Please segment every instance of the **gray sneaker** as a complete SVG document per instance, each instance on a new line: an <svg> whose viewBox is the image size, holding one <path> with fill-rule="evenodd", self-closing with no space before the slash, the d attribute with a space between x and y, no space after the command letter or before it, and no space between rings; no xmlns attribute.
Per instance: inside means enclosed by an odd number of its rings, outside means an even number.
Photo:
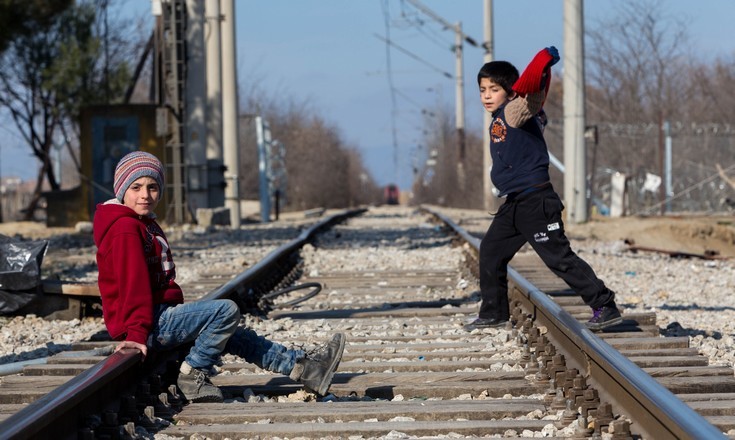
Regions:
<svg viewBox="0 0 735 440"><path fill-rule="evenodd" d="M183 362L180 371L177 381L177 385L186 399L192 403L201 402L213 402L218 403L224 400L221 390L216 386L211 383L209 371L193 368L187 362Z"/></svg>
<svg viewBox="0 0 735 440"><path fill-rule="evenodd" d="M599 331L604 329L621 323L623 320L619 310L613 301L597 309L593 309L593 316L586 324L591 331Z"/></svg>
<svg viewBox="0 0 735 440"><path fill-rule="evenodd" d="M341 333L336 333L329 342L311 352L307 353L305 357L297 361L290 375L291 378L300 382L309 390L314 392L319 395L324 396L327 392L331 384L332 379L339 364L342 356L345 344L345 335Z"/></svg>
<svg viewBox="0 0 735 440"><path fill-rule="evenodd" d="M501 328L506 326L509 320L503 320L496 318L478 318L462 327L467 331L472 331L476 329L491 328Z"/></svg>

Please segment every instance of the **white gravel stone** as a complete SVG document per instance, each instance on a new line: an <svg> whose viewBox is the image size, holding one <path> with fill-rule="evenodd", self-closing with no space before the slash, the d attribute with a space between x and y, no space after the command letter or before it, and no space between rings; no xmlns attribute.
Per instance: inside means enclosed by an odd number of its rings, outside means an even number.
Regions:
<svg viewBox="0 0 735 440"><path fill-rule="evenodd" d="M735 260L712 261L693 258L672 258L665 254L646 252L633 253L619 240L573 239L572 247L616 293L618 306L624 311L655 311L662 334L673 336L689 336L692 345L709 358L712 365L732 366L735 361L735 307L731 306L735 283ZM401 213L411 213L409 217L393 216L392 226L405 231L409 236L399 238L397 233L374 229L375 234L386 234L379 245L359 253L360 257L355 259L355 247L322 249L308 244L302 254L308 262L304 274L316 275L326 268L331 272L364 272L411 268L454 271L463 259L461 247L449 246L449 239L442 238L437 226L427 222L422 215L404 207ZM285 242L302 232L303 222L284 222L265 225L247 225L237 232L225 228L213 228L205 232L191 228L169 229L167 233L174 249L178 281L184 285L215 266L222 271L243 271ZM47 356L73 342L86 340L104 328L100 317L71 321L49 321L31 316L27 317L0 317L0 364ZM68 281L96 281L95 248L87 234L52 236L43 268L45 277L52 275ZM287 341L309 333L308 346L322 342L333 332L323 320L295 325L292 320L264 321L247 315L245 322L262 334L278 341ZM383 334L375 329L368 335L356 325L353 334L374 337L376 343L389 335L404 334L387 324ZM460 279L450 281L456 295L466 297L468 289L476 289L476 280ZM489 346L517 343L504 331L487 332ZM350 221L342 232L370 226L370 220L358 218ZM330 301L343 299L345 293L332 290L319 293ZM488 224L473 225L468 221L463 224L480 237ZM424 297L446 297L447 292L421 289ZM515 368L501 362L496 366L502 370ZM420 236L416 234L416 221L421 221ZM443 239L448 246L434 246ZM326 233L334 238L335 231ZM403 266L395 267L399 260Z"/></svg>

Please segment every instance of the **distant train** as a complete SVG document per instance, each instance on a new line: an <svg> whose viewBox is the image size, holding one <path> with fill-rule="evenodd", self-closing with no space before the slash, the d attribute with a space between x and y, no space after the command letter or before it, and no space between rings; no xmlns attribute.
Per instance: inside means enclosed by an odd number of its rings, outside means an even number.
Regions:
<svg viewBox="0 0 735 440"><path fill-rule="evenodd" d="M399 205L399 199L400 193L398 187L394 184L390 184L385 187L384 192L384 202L389 205Z"/></svg>

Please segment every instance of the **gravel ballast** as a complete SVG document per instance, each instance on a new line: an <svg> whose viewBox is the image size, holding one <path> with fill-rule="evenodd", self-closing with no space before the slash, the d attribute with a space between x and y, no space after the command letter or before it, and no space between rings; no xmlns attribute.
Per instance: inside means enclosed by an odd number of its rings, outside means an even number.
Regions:
<svg viewBox="0 0 735 440"><path fill-rule="evenodd" d="M603 240L570 233L573 249L594 268L601 279L616 292L618 305L624 311L656 311L661 334L673 336L689 336L692 345L709 358L712 365L732 366L735 358L735 308L732 304L732 297L735 292L735 263L732 259L710 260L694 258L674 258L664 253L648 252L633 252L620 240ZM241 272L283 243L298 236L307 220L295 217L264 225L246 225L239 232L223 228L208 231L190 227L167 230L174 252L178 279L184 286L213 264L220 264ZM0 316L0 364L47 356L61 350L64 346L73 342L86 340L104 328L101 318L88 318L73 321L47 320L32 316L20 317ZM44 262L45 277L52 271L65 281L96 281L95 249L88 234L60 233L49 238L49 250ZM395 248L406 244L399 241L384 241L370 256L377 261L394 261ZM486 215L478 210L462 214L476 219L469 223L479 235L487 226ZM342 249L336 261L346 270L358 270L361 262L349 258L349 252ZM441 256L417 253L422 265L441 260ZM393 214L415 212L410 208L377 208ZM422 221L415 227L432 227ZM453 218L463 218L455 212L449 212Z"/></svg>

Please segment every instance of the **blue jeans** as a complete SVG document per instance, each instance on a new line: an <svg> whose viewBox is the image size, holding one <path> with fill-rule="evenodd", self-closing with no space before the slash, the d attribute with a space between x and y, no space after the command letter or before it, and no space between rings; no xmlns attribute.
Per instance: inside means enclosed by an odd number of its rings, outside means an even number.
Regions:
<svg viewBox="0 0 735 440"><path fill-rule="evenodd" d="M286 375L290 374L296 362L306 355L302 350L288 349L282 345L268 340L261 336L251 329L238 327L241 315L238 307L232 300L211 300L193 302L175 305L160 305L154 312L154 326L149 337L147 345L154 349L168 349L193 341L193 346L184 360L191 366L198 369L208 369L219 362L222 353L234 354L255 365L266 370Z"/></svg>

